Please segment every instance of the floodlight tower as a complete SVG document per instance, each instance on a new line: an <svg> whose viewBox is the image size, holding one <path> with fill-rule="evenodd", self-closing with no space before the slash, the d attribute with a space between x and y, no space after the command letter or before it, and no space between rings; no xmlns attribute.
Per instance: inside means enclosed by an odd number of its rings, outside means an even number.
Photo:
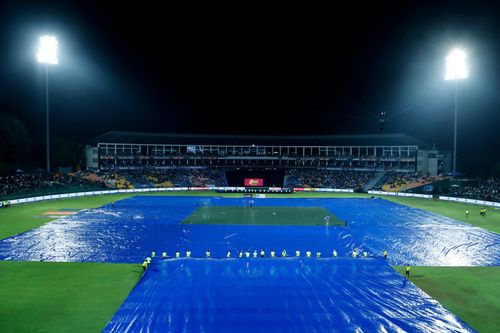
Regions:
<svg viewBox="0 0 500 333"><path fill-rule="evenodd" d="M49 133L49 65L58 65L58 58L57 54L58 48L58 42L56 36L41 36L39 42L39 46L37 54L37 58L38 62L45 64L46 80L46 85L45 89L46 95L46 167L47 173L50 173L50 156Z"/></svg>
<svg viewBox="0 0 500 333"><path fill-rule="evenodd" d="M468 70L466 64L466 57L467 55L465 51L460 49L453 49L450 53L446 58L446 67L445 80L451 80L455 81L455 90L454 113L454 141L453 164L453 174L456 175L457 144L457 116L458 86L459 80L467 79L468 75Z"/></svg>

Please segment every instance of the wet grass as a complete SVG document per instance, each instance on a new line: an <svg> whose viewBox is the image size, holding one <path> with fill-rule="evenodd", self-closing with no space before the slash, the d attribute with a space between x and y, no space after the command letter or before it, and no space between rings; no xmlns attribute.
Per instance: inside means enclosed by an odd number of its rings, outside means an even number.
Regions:
<svg viewBox="0 0 500 333"><path fill-rule="evenodd" d="M54 333L77 333L100 332L111 318L139 279L142 272L140 265L124 264L70 263L24 262L14 262L2 261L0 265L0 332L19 333L49 332Z"/></svg>
<svg viewBox="0 0 500 333"><path fill-rule="evenodd" d="M411 267L411 273L410 280L420 288L479 332L486 332L497 333L500 326L500 267L496 266L492 267ZM394 268L404 276L404 267L399 266Z"/></svg>

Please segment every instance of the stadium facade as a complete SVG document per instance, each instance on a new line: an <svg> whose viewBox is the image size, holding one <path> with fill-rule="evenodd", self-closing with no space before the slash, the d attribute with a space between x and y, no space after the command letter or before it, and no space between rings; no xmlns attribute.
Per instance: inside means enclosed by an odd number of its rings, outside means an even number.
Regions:
<svg viewBox="0 0 500 333"><path fill-rule="evenodd" d="M185 167L244 168L312 168L338 170L387 170L414 173L424 176L433 176L449 172L450 166L450 153L428 148L427 144L416 138L403 133L389 134L301 136L194 135L150 133L112 131L88 141L86 148L87 170L129 170L145 168L162 169Z"/></svg>

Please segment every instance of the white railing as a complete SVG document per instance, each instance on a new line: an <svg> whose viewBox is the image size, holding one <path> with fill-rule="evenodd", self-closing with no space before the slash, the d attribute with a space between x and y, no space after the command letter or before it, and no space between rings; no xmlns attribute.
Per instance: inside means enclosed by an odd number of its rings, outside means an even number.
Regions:
<svg viewBox="0 0 500 333"><path fill-rule="evenodd" d="M246 187L220 187L210 186L208 187L180 187L158 188L125 189L121 189L98 191L79 192L39 196L17 199L0 201L0 207L3 207L4 202L8 202L11 205L49 200L68 198L89 196L110 194L131 193L154 192L164 192L187 191L205 191L209 190L236 191L245 191ZM353 192L353 189L337 189L315 188L296 188L297 191L318 192ZM282 191L282 187L273 187L269 189L269 193Z"/></svg>
<svg viewBox="0 0 500 333"><path fill-rule="evenodd" d="M443 196L439 196L439 200L450 201L466 203L469 203L487 206L496 207L500 207L500 203L498 202L494 202L481 200L473 199L469 199L454 197Z"/></svg>
<svg viewBox="0 0 500 333"><path fill-rule="evenodd" d="M97 191L79 192L59 194L38 196L34 197L20 198L22 199L5 200L0 203L0 207L6 202L12 205L16 204L33 202L58 199L78 197L109 194L126 193L149 192L162 191L160 190L168 191L174 189L164 188L150 188L148 189L127 189L113 190Z"/></svg>
<svg viewBox="0 0 500 333"><path fill-rule="evenodd" d="M439 196L439 200L448 201L460 202L495 207L500 207L500 202L495 202L473 199L469 199L454 197L443 196ZM426 198L430 199L434 197L431 195L397 192L373 191L368 191L369 194L373 194L391 196L411 197Z"/></svg>
<svg viewBox="0 0 500 333"><path fill-rule="evenodd" d="M194 191L220 190L231 191L245 191L246 187L219 187L212 186L208 187L180 187L158 188L126 189L122 189L99 191L80 192L60 194L48 195L9 200L0 201L0 208L6 202L12 205L16 204L50 200L68 198L89 196L110 194L129 193L156 192ZM481 200L459 198L455 197L439 196L439 200L467 203L496 207L500 207L500 203ZM432 195L397 192L374 191L370 190L368 194L404 197L411 197L431 199ZM310 188L292 188L297 192L323 192L346 193L353 193L354 189ZM274 191L278 192L283 188L279 187L268 188L271 193Z"/></svg>
<svg viewBox="0 0 500 333"><path fill-rule="evenodd" d="M296 192L328 192L347 193L352 193L355 191L352 189L346 189L326 188L294 188L292 189Z"/></svg>
<svg viewBox="0 0 500 333"><path fill-rule="evenodd" d="M401 192L395 192L375 191L371 190L367 192L370 194L382 195L391 196L409 197L413 197L430 199L433 197L432 195L422 194L407 193Z"/></svg>

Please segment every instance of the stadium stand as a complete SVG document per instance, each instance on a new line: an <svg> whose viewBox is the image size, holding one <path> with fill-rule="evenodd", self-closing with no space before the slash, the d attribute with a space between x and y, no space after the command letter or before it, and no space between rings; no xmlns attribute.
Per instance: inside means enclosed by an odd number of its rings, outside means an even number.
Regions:
<svg viewBox="0 0 500 333"><path fill-rule="evenodd" d="M169 169L150 169L130 170L118 171L120 175L132 184L135 188L156 187L181 187L192 186L196 187L201 186L227 186L224 170L219 169L201 168L173 168Z"/></svg>
<svg viewBox="0 0 500 333"><path fill-rule="evenodd" d="M422 141L405 134L348 135L326 136L296 136L292 137L274 136L226 136L204 135L183 135L127 132L109 132L90 141L86 149L87 161L87 168L94 171L101 170L164 169L180 167L265 168L328 168L362 170L394 170L404 172L419 172L427 174L429 170L417 170L417 152L427 147ZM437 173L437 169L430 172L431 175Z"/></svg>
<svg viewBox="0 0 500 333"><path fill-rule="evenodd" d="M375 172L367 171L337 170L300 169L291 169L286 172L284 187L301 187L324 188L336 188L341 189L345 188L354 189L362 189L366 183L375 176Z"/></svg>
<svg viewBox="0 0 500 333"><path fill-rule="evenodd" d="M106 188L105 183L98 179L90 180L83 176L86 174L74 173L65 175L61 174L57 174L48 175L42 172L29 174L18 174L2 177L0 177L0 194L1 198L15 198L27 196L31 196L48 194L100 190Z"/></svg>
<svg viewBox="0 0 500 333"><path fill-rule="evenodd" d="M419 140L405 134L396 134L280 137L276 136L240 136L184 135L123 132L109 132L90 141L86 149L88 170L65 175L59 174L47 175L43 173L19 174L0 177L0 197L5 198L106 189L125 189L155 187L186 187L229 186L226 173L238 170L239 174L258 170L265 175L281 170L281 178L275 176L269 184L273 186L315 188L347 188L364 191L371 189L390 191L406 191L421 188L425 185L442 181L448 171L445 153L434 150L426 151L427 146ZM495 201L500 201L499 179L489 179L482 182L465 186L439 186L437 194ZM437 166L434 170L422 167L432 158L438 159L427 164ZM230 184L230 186L242 186L242 184Z"/></svg>
<svg viewBox="0 0 500 333"><path fill-rule="evenodd" d="M473 186L471 185L467 186L459 187L450 186L445 193L448 196L464 198L471 199L476 199L490 201L500 202L500 179L496 178L489 178L485 180L478 182L478 184Z"/></svg>

